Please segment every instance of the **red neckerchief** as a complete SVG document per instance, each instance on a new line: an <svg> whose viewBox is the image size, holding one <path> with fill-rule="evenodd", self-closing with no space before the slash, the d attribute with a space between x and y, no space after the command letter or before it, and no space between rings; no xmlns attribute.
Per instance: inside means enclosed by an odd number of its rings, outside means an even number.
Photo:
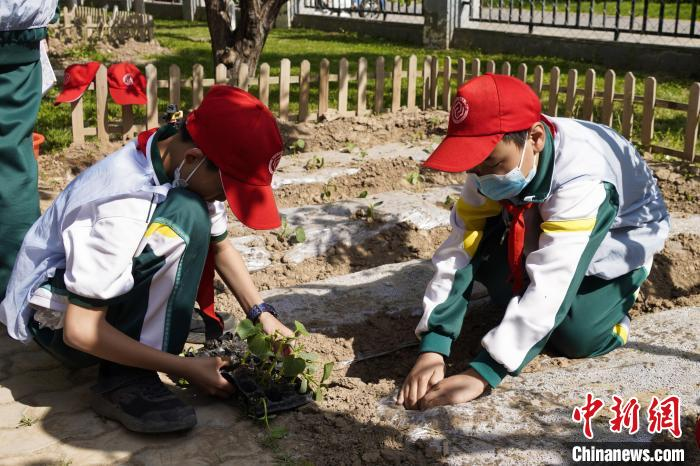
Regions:
<svg viewBox="0 0 700 466"><path fill-rule="evenodd" d="M508 201L501 201L501 203L511 216L511 223L509 228L507 241L508 253L508 263L510 271L510 278L512 285L513 294L518 295L522 292L524 287L523 268L523 256L525 236L525 231L524 212L533 206L533 202L520 205L515 205Z"/></svg>
<svg viewBox="0 0 700 466"><path fill-rule="evenodd" d="M525 229L524 214L526 210L532 207L535 203L527 203L520 205L514 205L509 201L505 200L500 202L508 212L511 217L511 222L508 233L508 263L510 271L510 279L512 284L513 294L518 295L524 290L523 261L523 256L525 237ZM541 120L549 129L553 138L556 133L556 129L553 123L543 115L541 115Z"/></svg>
<svg viewBox="0 0 700 466"><path fill-rule="evenodd" d="M223 331L223 323L215 313L215 297L213 284L215 268L215 257L213 247L213 243L210 243L208 252L204 268L197 292L196 300L202 313L214 320L220 327ZM158 130L156 128L141 132L137 137L137 149L147 158L146 150L148 139Z"/></svg>

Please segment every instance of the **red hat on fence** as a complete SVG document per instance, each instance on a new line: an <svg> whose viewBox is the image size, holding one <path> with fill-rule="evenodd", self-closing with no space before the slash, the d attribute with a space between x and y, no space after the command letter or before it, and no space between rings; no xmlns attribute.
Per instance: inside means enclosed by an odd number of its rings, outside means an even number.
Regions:
<svg viewBox="0 0 700 466"><path fill-rule="evenodd" d="M450 113L447 136L424 163L426 167L449 172L459 172L468 170L478 165L488 157L505 133L526 130L541 119L541 105L538 97L527 84L513 77L489 73L470 80L458 89Z"/></svg>
<svg viewBox="0 0 700 466"><path fill-rule="evenodd" d="M108 70L108 83L110 95L115 102L120 105L131 105L129 104L144 105L147 103L146 88L146 78L134 64L124 62L111 65Z"/></svg>
<svg viewBox="0 0 700 466"><path fill-rule="evenodd" d="M99 62L93 61L83 64L74 64L67 67L64 72L63 88L61 92L54 101L54 105L66 102L73 102L79 99L95 78L97 72L100 66Z"/></svg>
<svg viewBox="0 0 700 466"><path fill-rule="evenodd" d="M267 107L255 97L241 89L225 85L215 85L210 89L197 109L191 112L187 119L186 127L195 144L220 170L222 182L230 208L239 220L249 227L256 229L270 229L279 227L281 223L271 187L272 176L283 154L283 142L274 117Z"/></svg>

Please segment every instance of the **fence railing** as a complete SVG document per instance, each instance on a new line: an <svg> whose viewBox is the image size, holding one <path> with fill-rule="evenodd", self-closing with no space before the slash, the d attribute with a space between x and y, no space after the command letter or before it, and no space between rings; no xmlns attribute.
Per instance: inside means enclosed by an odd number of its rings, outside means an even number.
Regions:
<svg viewBox="0 0 700 466"><path fill-rule="evenodd" d="M698 0L552 0L458 0L462 2L461 9L467 9L469 21L527 25L531 34L536 26L613 32L616 41L622 33L668 36L684 38L700 38L700 25L698 15Z"/></svg>
<svg viewBox="0 0 700 466"><path fill-rule="evenodd" d="M151 15L122 11L115 6L111 13L107 9L81 6L75 6L71 9L62 7L59 23L50 26L53 35L59 38L78 38L95 41L100 40L109 40L115 42L122 43L130 38L144 42L151 41L154 37L154 22Z"/></svg>
<svg viewBox="0 0 700 466"><path fill-rule="evenodd" d="M236 85L257 95L264 104L274 109L281 121L305 121L328 117L332 112L344 116L362 116L402 110L438 109L448 110L457 86L485 71L496 74L496 63L490 60L484 63L477 58L468 63L464 58L445 57L441 64L437 57L426 56L419 71L417 56L411 55L407 60L397 55L387 69L384 57L376 58L373 70L368 69L368 61L360 57L351 74L348 60L344 58L339 61L337 73L331 72L329 60L323 58L313 74L309 60L301 61L298 73L292 75L290 59L281 59L279 75L272 77L269 63L262 63L254 77L243 64L235 78L229 80L225 65L217 65L214 78L205 78L203 65L194 65L191 76L185 78L177 65L170 65L168 76L158 76L156 66L146 65L147 89L147 102L144 122L136 125L132 105L122 106L121 121L107 122L107 73L105 65L99 68L94 83L83 96L72 104L72 133L74 142L83 142L86 136L95 135L102 141L109 140L111 134L123 139L130 138L136 131L159 126L159 108L163 111L168 103L181 104L183 89L191 94L191 108L196 108L203 99L205 89L217 83ZM530 85L543 102L543 111L552 116L571 116L612 126L614 120L622 135L639 143L645 150L683 158L690 161L695 160L700 116L700 81L690 85L688 101L682 102L656 98L657 80L653 77L645 78L643 95L636 95L636 78L630 71L624 75L622 92L617 92L618 76L612 69L605 72L603 89L596 88L596 72L592 69L585 70L584 87L578 87L579 73L576 69L569 70L563 86L561 70L555 66L548 73L538 64L530 74L526 64L519 64L515 76ZM655 112L660 109L685 116L683 150L661 146L654 143ZM96 102L97 127L86 127L82 101L93 91ZM512 75L512 65L505 61L499 69L500 74ZM271 102L271 95L276 97L277 102ZM331 99L331 82L334 93Z"/></svg>
<svg viewBox="0 0 700 466"><path fill-rule="evenodd" d="M347 13L356 13L360 18L377 19L385 19L387 14L413 16L423 16L422 0L304 0L303 4L305 8L320 11L332 12L339 15L344 12Z"/></svg>

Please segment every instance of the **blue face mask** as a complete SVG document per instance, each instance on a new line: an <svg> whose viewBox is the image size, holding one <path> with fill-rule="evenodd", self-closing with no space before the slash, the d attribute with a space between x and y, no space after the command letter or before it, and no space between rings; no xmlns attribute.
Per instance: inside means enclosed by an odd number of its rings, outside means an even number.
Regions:
<svg viewBox="0 0 700 466"><path fill-rule="evenodd" d="M502 175L492 174L477 177L478 189L483 195L493 200L500 200L513 198L519 194L535 176L536 172L536 167L535 163L526 178L522 173L521 169L528 140L523 147L518 166L506 174Z"/></svg>

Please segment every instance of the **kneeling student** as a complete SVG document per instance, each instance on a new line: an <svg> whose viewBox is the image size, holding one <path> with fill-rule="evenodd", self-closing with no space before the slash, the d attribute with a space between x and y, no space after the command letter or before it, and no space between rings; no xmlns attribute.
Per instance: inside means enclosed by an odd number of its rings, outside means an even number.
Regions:
<svg viewBox="0 0 700 466"><path fill-rule="evenodd" d="M226 239L227 229L225 199L236 217L253 229L271 229L281 225L270 183L284 149L274 116L258 99L237 88L215 85L179 128L171 124L139 134L138 138L81 173L58 197L26 234L11 277L6 297L0 305L0 318L13 338L28 343L32 338L44 349L71 368L99 364L98 382L92 389L92 407L102 416L117 420L128 429L139 432L167 432L188 429L196 424L195 411L172 394L159 379L156 371L182 376L212 395L228 396L234 389L218 372L225 363L219 358L178 358L190 330L192 311L211 244L214 266L250 318L260 321L268 334L277 331L289 336L292 332L277 320L275 310L263 302L240 255Z"/></svg>
<svg viewBox="0 0 700 466"><path fill-rule="evenodd" d="M452 233L432 257L436 272L427 287L423 301L424 313L415 332L421 340L419 357L400 390L397 402L410 409L468 402L482 394L488 386L497 387L506 375L517 375L546 345L569 358L593 357L607 353L625 344L630 330L629 310L650 270L654 254L662 249L669 232L668 212L652 173L631 143L605 125L565 118L543 117L539 99L526 84L512 77L487 74L469 81L459 89L451 110L447 136L425 163L428 168L451 172L469 172L459 200L451 212ZM444 358L449 356L452 343L460 335L474 279L486 285L492 302L504 310L501 322L482 339L482 349L465 372L444 379Z"/></svg>

